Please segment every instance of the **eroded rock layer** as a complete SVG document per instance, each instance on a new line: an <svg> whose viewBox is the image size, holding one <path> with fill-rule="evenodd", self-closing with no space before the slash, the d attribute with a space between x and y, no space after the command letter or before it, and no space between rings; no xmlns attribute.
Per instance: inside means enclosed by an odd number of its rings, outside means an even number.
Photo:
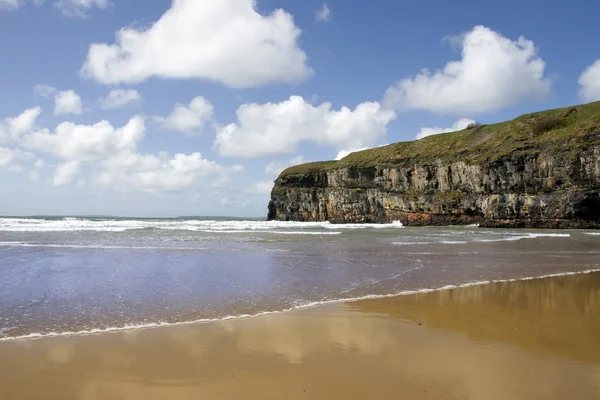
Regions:
<svg viewBox="0 0 600 400"><path fill-rule="evenodd" d="M383 147L354 153L339 161L305 164L284 170L276 181L272 192L268 216L270 220L329 221L336 223L401 221L405 225L479 224L483 226L501 227L600 228L600 102L586 105L526 115L505 123L473 127L463 131L433 136L418 141L398 143Z"/></svg>

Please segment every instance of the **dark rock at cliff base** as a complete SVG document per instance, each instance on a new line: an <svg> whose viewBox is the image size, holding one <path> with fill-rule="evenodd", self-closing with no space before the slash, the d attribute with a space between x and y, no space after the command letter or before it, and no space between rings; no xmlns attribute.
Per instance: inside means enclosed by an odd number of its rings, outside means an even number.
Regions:
<svg viewBox="0 0 600 400"><path fill-rule="evenodd" d="M431 136L417 141L403 142L350 154L341 160L305 164L288 168L279 175L272 191L268 214L268 220L315 221L330 221L334 223L381 223L399 221L406 225L437 225L478 224L489 227L583 228L600 228L600 102L525 115L508 122L479 126L461 131Z"/></svg>

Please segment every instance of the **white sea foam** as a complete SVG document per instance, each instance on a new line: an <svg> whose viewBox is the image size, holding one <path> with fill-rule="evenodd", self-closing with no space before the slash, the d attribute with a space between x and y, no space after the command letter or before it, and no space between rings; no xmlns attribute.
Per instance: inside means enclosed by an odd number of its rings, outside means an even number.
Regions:
<svg viewBox="0 0 600 400"><path fill-rule="evenodd" d="M132 230L150 229L169 230L181 230L207 232L221 232L225 233L240 232L271 232L294 231L298 233L317 230L334 230L339 231L361 229L384 229L403 228L402 224L398 221L387 224L332 224L328 222L289 222L277 221L187 220L137 220L93 219L68 218L54 219L20 218L0 218L0 231L11 232L61 232L84 231L121 232Z"/></svg>
<svg viewBox="0 0 600 400"><path fill-rule="evenodd" d="M484 237L465 238L468 240L459 240L445 239L433 241L417 241L411 242L410 240L405 242L399 241L390 242L395 245L416 245L439 244L466 244L470 242L481 242L485 243L509 241L517 241L527 239L533 239L549 237L556 238L567 238L572 235L565 233L528 233L524 235L511 235L502 237L486 238L485 235L491 235L495 236L500 235L507 235L504 233L498 233L482 232ZM449 236L462 238L465 236L453 234ZM440 234L437 236L446 236L448 235ZM435 239L435 236L431 235L432 239Z"/></svg>
<svg viewBox="0 0 600 400"><path fill-rule="evenodd" d="M93 245L61 244L30 243L25 242L0 242L0 246L13 247L32 247L55 248L91 249L113 249L136 250L205 250L208 248L198 247L189 247L167 246L131 246L109 245Z"/></svg>
<svg viewBox="0 0 600 400"><path fill-rule="evenodd" d="M433 244L437 242L426 242L422 241L412 242L408 241L406 242L391 242L391 244L398 245L422 245Z"/></svg>
<svg viewBox="0 0 600 400"><path fill-rule="evenodd" d="M570 234L562 233L529 233L525 235L517 235L500 238L490 239L477 238L475 241L480 242L491 242L512 241L517 241L525 239L534 239L546 237L561 238L566 238L571 236Z"/></svg>
<svg viewBox="0 0 600 400"><path fill-rule="evenodd" d="M595 273L600 272L600 269L587 269L589 270L556 273L543 275L497 280L490 280L476 281L455 285L447 285L435 288L426 288L411 290L406 290L394 293L386 294L377 294L354 297L316 301L296 305L292 307L281 310L271 311L264 311L253 314L230 315L217 318L206 318L187 321L175 322L160 322L136 324L129 324L118 327L96 328L74 331L39 333L32 333L19 336L0 338L1 342L58 337L87 335L162 327L214 322L249 318L311 308L319 306L364 300L388 298L399 296L412 295L458 289L485 285L495 283L503 283L535 280L566 276Z"/></svg>
<svg viewBox="0 0 600 400"><path fill-rule="evenodd" d="M585 234L587 235L596 236L600 236L600 232L586 232Z"/></svg>

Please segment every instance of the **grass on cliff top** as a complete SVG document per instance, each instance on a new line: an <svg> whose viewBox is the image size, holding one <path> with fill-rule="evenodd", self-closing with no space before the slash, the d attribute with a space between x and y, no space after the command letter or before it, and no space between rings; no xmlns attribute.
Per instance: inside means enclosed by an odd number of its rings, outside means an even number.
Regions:
<svg viewBox="0 0 600 400"><path fill-rule="evenodd" d="M330 161L305 164L291 167L285 170L281 175L292 175L301 174L318 169L322 170L354 167L385 166L419 164L425 164L439 160L443 162L463 161L470 163L495 160L508 155L548 151L572 151L595 144L600 144L600 101L588 104L533 113L520 116L511 121L487 125L483 125L459 131L430 136L422 139L408 142L400 142L381 147L352 153L339 161Z"/></svg>

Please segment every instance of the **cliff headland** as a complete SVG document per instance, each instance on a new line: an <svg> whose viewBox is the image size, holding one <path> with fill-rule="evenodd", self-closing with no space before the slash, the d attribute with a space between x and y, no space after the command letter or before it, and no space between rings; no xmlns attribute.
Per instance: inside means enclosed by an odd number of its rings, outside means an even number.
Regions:
<svg viewBox="0 0 600 400"><path fill-rule="evenodd" d="M268 211L268 220L327 221L334 223L380 223L399 221L406 225L434 225L477 224L488 227L567 228L600 228L600 102L528 114L507 122L473 126L465 130L431 136L416 141L396 143L381 147L353 153L338 161L315 162L291 167L283 171L275 182Z"/></svg>

